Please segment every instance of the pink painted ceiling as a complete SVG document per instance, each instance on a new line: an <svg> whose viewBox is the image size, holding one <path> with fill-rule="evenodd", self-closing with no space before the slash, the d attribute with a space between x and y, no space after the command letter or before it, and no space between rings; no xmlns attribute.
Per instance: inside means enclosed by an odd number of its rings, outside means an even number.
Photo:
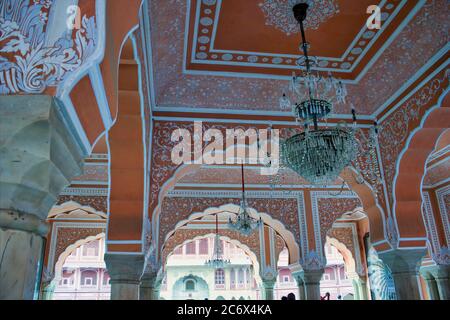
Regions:
<svg viewBox="0 0 450 320"><path fill-rule="evenodd" d="M214 45L223 50L251 50L259 54L266 50L274 54L295 53L298 34L287 35L278 27L267 22L260 6L265 0L249 0L244 2L233 0L153 0L149 9L154 70L154 92L157 107L166 107L176 111L186 111L191 108L219 109L225 111L233 110L250 111L280 111L277 100L288 84L287 81L273 78L281 72L279 59L269 63L271 67L250 71L244 67L244 55L221 56L214 59L209 51L212 37L199 39L202 33L209 34L216 18L218 21ZM407 81L448 43L447 23L449 11L447 1L403 1L387 1L382 10L386 29L373 33L362 31L367 39L357 40L362 49L374 40L371 51L362 59L358 68L345 78L356 79L356 83L348 85L350 102L354 104L360 114L371 115ZM364 29L364 17L369 17L364 11L360 12L362 4L355 1L335 0L340 10L308 30L314 54L325 57L338 55L351 46L350 35L354 36L358 27ZM337 66L337 75L357 61L360 50L356 49L347 64ZM188 59L192 52L197 55L196 51L207 52L208 58L203 54L198 55L201 64ZM336 113L349 114L349 105L336 106ZM222 7L218 13L213 15L220 1ZM409 22L405 19L417 10L416 14ZM220 66L210 60L222 60ZM326 42L336 43L332 49ZM195 37L196 23L200 26ZM248 77L249 71L258 75ZM340 34L337 30L348 30ZM220 70L224 76L216 75ZM397 16L395 9L400 8ZM388 39L395 40L388 44ZM392 21L388 24L390 16Z"/></svg>

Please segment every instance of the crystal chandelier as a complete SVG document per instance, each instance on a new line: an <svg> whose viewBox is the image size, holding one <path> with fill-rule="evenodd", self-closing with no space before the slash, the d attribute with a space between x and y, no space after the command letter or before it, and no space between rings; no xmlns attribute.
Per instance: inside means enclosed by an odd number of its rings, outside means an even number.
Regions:
<svg viewBox="0 0 450 320"><path fill-rule="evenodd" d="M242 161L241 168L242 194L242 197L238 214L236 220L234 221L229 217L228 227L233 230L237 231L246 236L248 236L253 233L253 231L257 230L262 223L261 217L257 220L251 217L248 211L248 207L247 202L245 196L245 189L244 170L244 166Z"/></svg>
<svg viewBox="0 0 450 320"><path fill-rule="evenodd" d="M306 40L304 24L309 6L307 2L300 2L293 7L294 16L300 26L302 42L303 57L297 60L297 65L303 69L302 76L297 76L294 72L289 88L288 93L284 93L280 100L281 109L291 108L297 120L303 123L304 131L294 135L281 143L282 157L281 161L283 165L289 167L313 185L323 185L336 181L343 169L352 164L360 153L364 135L356 129L356 111L352 106L353 126L349 127L339 124L333 128L319 128L318 121L328 118L333 112L333 105L346 103L347 90L344 84L330 75L324 78L318 71L314 72L312 68L317 62L308 55L309 45ZM369 147L375 146L377 130L376 126L371 131L369 138L365 141ZM377 175L373 180L379 180ZM357 133L362 137L358 138ZM355 167L359 168L357 163Z"/></svg>
<svg viewBox="0 0 450 320"><path fill-rule="evenodd" d="M215 269L220 269L230 264L230 260L228 260L224 259L218 229L218 215L216 215L216 230L214 242L213 254L211 258L205 262L205 265L211 267Z"/></svg>

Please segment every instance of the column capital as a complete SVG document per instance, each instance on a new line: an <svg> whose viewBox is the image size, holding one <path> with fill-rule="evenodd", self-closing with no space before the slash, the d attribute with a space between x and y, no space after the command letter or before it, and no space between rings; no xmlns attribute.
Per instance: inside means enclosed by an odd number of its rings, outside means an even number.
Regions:
<svg viewBox="0 0 450 320"><path fill-rule="evenodd" d="M70 182L73 177L82 173L83 160L87 153L82 147L77 136L71 128L53 97L44 95L20 96L0 96L0 209L36 215L41 221L46 219L49 211L56 201L60 193Z"/></svg>
<svg viewBox="0 0 450 320"><path fill-rule="evenodd" d="M292 275L297 282L298 284L302 284L304 281L304 272L303 270L299 270L297 271L291 272Z"/></svg>
<svg viewBox="0 0 450 320"><path fill-rule="evenodd" d="M426 255L426 249L410 249L400 250L399 249L379 254L380 259L390 268L392 274L413 273L418 274L422 258Z"/></svg>
<svg viewBox="0 0 450 320"><path fill-rule="evenodd" d="M262 279L262 284L264 288L274 288L275 285L277 280L276 278L272 279Z"/></svg>
<svg viewBox="0 0 450 320"><path fill-rule="evenodd" d="M120 283L139 284L144 271L145 259L143 255L133 255L113 254L109 253L105 255L105 261L109 274L111 278L111 283Z"/></svg>

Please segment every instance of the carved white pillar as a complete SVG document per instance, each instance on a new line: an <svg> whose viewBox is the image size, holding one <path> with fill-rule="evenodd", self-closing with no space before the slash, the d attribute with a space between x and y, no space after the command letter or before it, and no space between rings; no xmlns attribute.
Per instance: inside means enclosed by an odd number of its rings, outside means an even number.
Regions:
<svg viewBox="0 0 450 320"><path fill-rule="evenodd" d="M105 254L105 261L111 280L111 300L139 300L141 278L144 270L145 260L144 255L132 255L110 254Z"/></svg>
<svg viewBox="0 0 450 320"><path fill-rule="evenodd" d="M42 265L44 238L48 232L48 227L45 221L51 207L55 204L62 189L68 185L74 176L81 174L84 154L75 134L69 128L53 97L32 95L34 96L0 96L0 258L0 299L36 299L39 286L37 279Z"/></svg>
<svg viewBox="0 0 450 320"><path fill-rule="evenodd" d="M426 250L418 249L409 249L405 250L395 250L385 253L378 254L383 261L390 268L394 281L397 298L399 300L420 300L420 289L418 284L419 266L420 268L421 259L426 255Z"/></svg>

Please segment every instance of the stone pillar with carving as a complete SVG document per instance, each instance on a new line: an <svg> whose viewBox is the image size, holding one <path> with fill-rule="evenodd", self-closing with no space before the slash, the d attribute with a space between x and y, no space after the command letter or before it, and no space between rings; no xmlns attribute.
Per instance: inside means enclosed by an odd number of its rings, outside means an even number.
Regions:
<svg viewBox="0 0 450 320"><path fill-rule="evenodd" d="M379 254L379 256L386 265L390 268L392 276L394 280L396 295L398 300L420 300L420 291L418 279L420 266L422 258L426 255L426 249L413 249L397 250L399 249Z"/></svg>
<svg viewBox="0 0 450 320"><path fill-rule="evenodd" d="M139 300L140 296L140 286L145 264L145 257L140 254L133 255L129 254L126 255L122 254L113 254L109 253L105 255L105 261L107 269L111 279L110 281L111 285L111 300Z"/></svg>
<svg viewBox="0 0 450 320"><path fill-rule="evenodd" d="M0 96L0 257L0 299L35 299L39 288L38 277L40 272L45 240L48 230L46 219L49 211L56 201L63 188L70 184L71 179L82 172L83 159L86 154L83 150L75 132L72 131L53 97L41 95L31 96Z"/></svg>

